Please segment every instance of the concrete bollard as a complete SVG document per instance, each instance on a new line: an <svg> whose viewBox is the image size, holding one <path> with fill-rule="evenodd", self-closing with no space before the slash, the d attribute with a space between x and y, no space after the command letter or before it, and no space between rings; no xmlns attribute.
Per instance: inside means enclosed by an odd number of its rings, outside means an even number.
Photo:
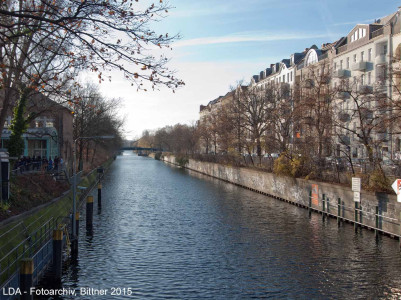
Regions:
<svg viewBox="0 0 401 300"><path fill-rule="evenodd" d="M101 209L102 205L101 195L102 191L102 184L99 183L98 186L98 209Z"/></svg>
<svg viewBox="0 0 401 300"><path fill-rule="evenodd" d="M86 228L87 230L91 230L93 225L93 196L89 196L87 197L86 208Z"/></svg>
<svg viewBox="0 0 401 300"><path fill-rule="evenodd" d="M21 260L20 277L20 285L22 296L21 294L21 299L24 300L29 300L33 299L33 295L30 294L30 290L33 286L33 280L34 264L33 259L29 258L27 258Z"/></svg>
<svg viewBox="0 0 401 300"><path fill-rule="evenodd" d="M55 275L55 281L61 281L62 269L62 259L63 239L63 231L61 230L53 230L53 271Z"/></svg>

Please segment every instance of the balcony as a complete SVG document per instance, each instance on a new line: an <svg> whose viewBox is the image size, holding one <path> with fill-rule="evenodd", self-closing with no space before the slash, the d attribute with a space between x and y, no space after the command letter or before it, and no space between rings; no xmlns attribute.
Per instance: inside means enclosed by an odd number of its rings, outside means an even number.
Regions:
<svg viewBox="0 0 401 300"><path fill-rule="evenodd" d="M342 91L344 92L338 92L338 98L344 100L349 99L350 97L350 93L348 92Z"/></svg>
<svg viewBox="0 0 401 300"><path fill-rule="evenodd" d="M387 64L386 57L386 55L382 54L381 54L375 57L375 65L383 65Z"/></svg>
<svg viewBox="0 0 401 300"><path fill-rule="evenodd" d="M386 82L380 81L378 81L375 86L375 89L374 89L376 93L381 94L387 94L387 87L385 83Z"/></svg>
<svg viewBox="0 0 401 300"><path fill-rule="evenodd" d="M302 87L308 89L310 89L314 87L314 83L312 79L307 79L302 83Z"/></svg>
<svg viewBox="0 0 401 300"><path fill-rule="evenodd" d="M358 92L363 95L369 94L373 92L373 90L372 86L366 85L359 85L357 89Z"/></svg>
<svg viewBox="0 0 401 300"><path fill-rule="evenodd" d="M346 122L350 121L351 118L349 114L348 113L340 112L338 116L338 119L342 122Z"/></svg>
<svg viewBox="0 0 401 300"><path fill-rule="evenodd" d="M383 142L385 142L389 141L389 137L388 133L377 133L377 139Z"/></svg>
<svg viewBox="0 0 401 300"><path fill-rule="evenodd" d="M384 28L383 27L377 30L372 32L371 37L374 38L378 37L379 36L383 35L384 31L383 30Z"/></svg>
<svg viewBox="0 0 401 300"><path fill-rule="evenodd" d="M361 62L354 63L351 67L352 71L365 71L366 69L366 65L367 67L366 61L359 61Z"/></svg>
<svg viewBox="0 0 401 300"><path fill-rule="evenodd" d="M344 145L350 145L350 137L346 135L339 135L338 138L340 143Z"/></svg>
<svg viewBox="0 0 401 300"><path fill-rule="evenodd" d="M348 70L344 69L339 69L333 72L333 77L338 78L345 78L350 76L350 72Z"/></svg>
<svg viewBox="0 0 401 300"><path fill-rule="evenodd" d="M346 44L342 46L337 49L337 54L343 53L343 52L347 51L348 45Z"/></svg>

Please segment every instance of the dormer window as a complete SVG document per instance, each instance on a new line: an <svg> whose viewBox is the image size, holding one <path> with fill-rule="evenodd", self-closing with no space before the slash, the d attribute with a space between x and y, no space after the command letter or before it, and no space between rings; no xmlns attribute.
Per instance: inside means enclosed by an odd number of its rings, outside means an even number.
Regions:
<svg viewBox="0 0 401 300"><path fill-rule="evenodd" d="M366 28L359 28L354 31L354 32L351 36L351 42L353 42L366 36Z"/></svg>

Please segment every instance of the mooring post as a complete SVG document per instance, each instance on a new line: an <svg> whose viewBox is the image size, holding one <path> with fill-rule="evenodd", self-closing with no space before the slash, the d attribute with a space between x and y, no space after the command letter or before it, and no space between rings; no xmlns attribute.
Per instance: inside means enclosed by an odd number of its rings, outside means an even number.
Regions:
<svg viewBox="0 0 401 300"><path fill-rule="evenodd" d="M358 202L355 201L355 205L354 216L355 221L354 222L354 229L357 230L358 224L357 225L358 219Z"/></svg>
<svg viewBox="0 0 401 300"><path fill-rule="evenodd" d="M22 296L21 294L21 299L24 300L29 300L33 299L33 295L30 294L30 288L33 287L33 281L34 263L32 258L26 258L21 260L20 277L20 285Z"/></svg>
<svg viewBox="0 0 401 300"><path fill-rule="evenodd" d="M102 185L99 181L98 186L98 209L100 210L102 206L101 194L102 192Z"/></svg>
<svg viewBox="0 0 401 300"><path fill-rule="evenodd" d="M308 208L309 216L311 215L312 205L312 191L310 191L309 194L309 201Z"/></svg>
<svg viewBox="0 0 401 300"><path fill-rule="evenodd" d="M326 209L328 210L326 210L327 214L328 217L330 213L330 200L327 196L326 203L327 201L327 205Z"/></svg>
<svg viewBox="0 0 401 300"><path fill-rule="evenodd" d="M87 197L86 208L86 228L87 230L91 230L92 229L93 221L93 196L89 196Z"/></svg>
<svg viewBox="0 0 401 300"><path fill-rule="evenodd" d="M324 221L325 217L325 206L326 202L325 204L326 201L325 194L322 194L322 218Z"/></svg>
<svg viewBox="0 0 401 300"><path fill-rule="evenodd" d="M378 236L379 222L379 206L376 206L375 209L376 212L375 217L375 234L376 238Z"/></svg>
<svg viewBox="0 0 401 300"><path fill-rule="evenodd" d="M338 203L337 207L338 205L337 214L337 223L340 224L341 212L341 198L338 198Z"/></svg>
<svg viewBox="0 0 401 300"><path fill-rule="evenodd" d="M399 229L400 230L399 237L399 245L401 250L401 213L400 211L400 215L399 224L400 224Z"/></svg>
<svg viewBox="0 0 401 300"><path fill-rule="evenodd" d="M53 230L53 270L55 277L55 281L59 281L61 280L62 270L62 258L63 238L63 231L59 229L55 230Z"/></svg>
<svg viewBox="0 0 401 300"><path fill-rule="evenodd" d="M79 232L79 221L80 213L78 212L76 212L75 217L76 231L75 233L77 238L78 238Z"/></svg>

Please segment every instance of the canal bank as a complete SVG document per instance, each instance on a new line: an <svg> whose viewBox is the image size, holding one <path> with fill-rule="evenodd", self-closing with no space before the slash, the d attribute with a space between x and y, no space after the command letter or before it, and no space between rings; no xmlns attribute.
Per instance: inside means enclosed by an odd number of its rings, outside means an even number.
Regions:
<svg viewBox="0 0 401 300"><path fill-rule="evenodd" d="M189 158L184 167L187 169L201 173L272 197L289 202L295 205L307 208L321 213L327 216L335 217L341 220L352 222L359 226L365 227L398 238L401 234L400 221L401 203L398 203L395 196L382 193L373 193L362 191L360 197L361 201L357 208L354 201L354 192L348 187L333 184L295 178L280 176L274 174L256 170L244 168L240 168L207 162L196 161ZM163 156L163 161L172 164L182 166L182 161L178 162L175 156ZM318 197L311 197L313 184Z"/></svg>

